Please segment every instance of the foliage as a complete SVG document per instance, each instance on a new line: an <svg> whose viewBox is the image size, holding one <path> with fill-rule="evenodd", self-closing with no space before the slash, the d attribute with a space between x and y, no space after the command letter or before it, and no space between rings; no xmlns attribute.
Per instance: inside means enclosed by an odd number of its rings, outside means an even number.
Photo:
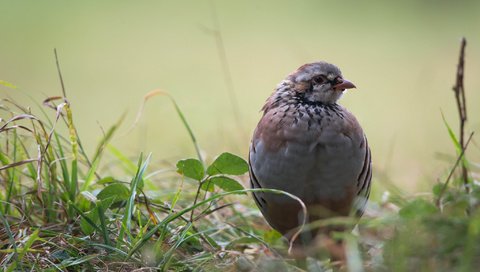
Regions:
<svg viewBox="0 0 480 272"><path fill-rule="evenodd" d="M90 270L109 269L129 271L135 268L152 267L162 270L202 270L232 265L241 257L245 263L251 263L244 252L250 244L258 252L268 250L262 234L272 243L280 239L279 235L271 235L253 207L234 202L232 195L244 194L250 190L244 188L239 177L248 171L248 165L241 157L228 153L222 153L209 165L204 167L204 162L197 159L179 160L175 169L168 165L149 171L151 156L140 155L136 163L120 151L108 144L120 125L121 119L105 133L92 157L87 156L74 123L70 103L61 97L53 97L44 101L44 105L55 110L54 120L48 119L49 113L40 108L44 117L35 116L30 110L8 99L3 99L1 110L10 118L1 120L0 133L1 189L0 198L0 266L7 271L32 269L43 270ZM241 202L248 202L248 197L242 195ZM160 172L167 173L163 178L155 175Z"/></svg>
<svg viewBox="0 0 480 272"><path fill-rule="evenodd" d="M244 159L227 152L221 154L208 164L203 158L193 133L177 103L170 97L179 116L194 144L198 158L181 159L174 167L168 163L152 162L152 156L143 154L133 159L109 144L124 119L122 118L105 132L92 156L86 154L74 121L74 115L70 102L63 97L53 97L45 100L43 105L54 110L53 114L38 106L41 116L9 99L0 100L0 112L7 118L0 119L0 268L5 271L31 270L62 271L90 271L103 270L130 271L137 269L167 271L264 271L331 270L336 264L329 261L328 256L317 260L311 258L303 265L290 259L286 253L288 246L279 234L268 227L248 195L253 189L244 189L248 165ZM358 225L358 234L342 234L346 244L347 266L350 271L472 271L480 265L480 183L474 179L474 164L463 156L471 137L464 145L443 117L447 130L457 151L458 159L444 180L433 185L431 192L419 195L408 195L382 178L374 181L374 191L385 190L382 200L372 199L366 214ZM461 161L462 169L468 168L470 180L456 168ZM343 222L335 219L317 223L324 225ZM16 88L10 83L0 80L0 85L9 88ZM294 197L279 190L265 190L274 193L281 193Z"/></svg>

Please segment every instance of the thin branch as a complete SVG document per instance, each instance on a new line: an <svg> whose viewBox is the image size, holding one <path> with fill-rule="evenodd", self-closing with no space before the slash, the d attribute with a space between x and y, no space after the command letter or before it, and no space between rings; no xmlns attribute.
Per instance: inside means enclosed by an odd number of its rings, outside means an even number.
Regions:
<svg viewBox="0 0 480 272"><path fill-rule="evenodd" d="M208 191L208 186L209 188L210 184L211 181L209 180L210 176L208 174L205 178L200 181L198 185L197 190L193 204L194 205L196 205L197 202L200 194L201 192L201 188L203 184L204 183L208 181L209 183L207 184L206 191ZM193 222L194 220L194 213L195 209L192 209L190 216L190 222Z"/></svg>
<svg viewBox="0 0 480 272"><path fill-rule="evenodd" d="M236 203L227 203L210 210L209 208L206 209L200 214L193 219L194 222L218 211L227 207L233 206ZM211 205L212 201L211 203L210 201L210 207Z"/></svg>
<svg viewBox="0 0 480 272"><path fill-rule="evenodd" d="M463 158L465 151L469 144L474 134L474 132L472 132L467 140L467 141L464 148L462 148L462 150L456 161L447 178L438 196L436 203L438 207L440 206L440 202L442 197L447 188L450 181L458 165Z"/></svg>
<svg viewBox="0 0 480 272"><path fill-rule="evenodd" d="M456 80L455 86L453 88L458 109L460 122L459 126L460 134L459 138L460 148L465 151L465 124L467 120L466 100L465 96L464 83L464 77L465 55L466 39L462 38L460 51L459 60L457 67ZM467 166L465 161L463 158L462 163L462 177L466 191L468 194L469 190L468 183L469 183Z"/></svg>
<svg viewBox="0 0 480 272"><path fill-rule="evenodd" d="M10 168L18 166L29 163L38 161L38 159L28 159L24 160L16 162L0 167L0 171L5 170L9 168Z"/></svg>

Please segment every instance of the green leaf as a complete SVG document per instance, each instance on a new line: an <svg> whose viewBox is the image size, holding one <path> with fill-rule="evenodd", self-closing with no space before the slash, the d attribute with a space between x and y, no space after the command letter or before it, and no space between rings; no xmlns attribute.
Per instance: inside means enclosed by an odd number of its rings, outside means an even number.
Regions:
<svg viewBox="0 0 480 272"><path fill-rule="evenodd" d="M106 211L113 203L115 199L115 197L110 197L97 201L97 206L91 210L85 213L83 213L83 215L80 221L80 225L82 232L88 235L92 234L95 230L100 230L99 226L98 228L98 223L100 223L99 208L99 206L102 211Z"/></svg>
<svg viewBox="0 0 480 272"><path fill-rule="evenodd" d="M232 191L241 190L245 188L237 181L231 178L224 176L214 176L202 183L201 189L213 192L213 187L214 185L219 187L220 188L224 191L228 192Z"/></svg>
<svg viewBox="0 0 480 272"><path fill-rule="evenodd" d="M461 152L462 148L460 145L459 141L458 141L457 137L448 123L442 111L442 117L444 124L446 127L450 137L456 148L459 153Z"/></svg>
<svg viewBox="0 0 480 272"><path fill-rule="evenodd" d="M214 188L215 186L214 182L210 179L209 179L205 181L201 184L201 189L209 192L214 192Z"/></svg>
<svg viewBox="0 0 480 272"><path fill-rule="evenodd" d="M444 185L443 183L439 183L435 184L432 188L432 191L434 195L434 196L438 197L441 193L443 189Z"/></svg>
<svg viewBox="0 0 480 272"><path fill-rule="evenodd" d="M2 85L6 87L12 88L13 89L17 89L17 86L16 86L9 82L2 80L0 80L0 85Z"/></svg>
<svg viewBox="0 0 480 272"><path fill-rule="evenodd" d="M436 207L430 202L426 200L422 199L416 199L409 203L399 211L399 215L404 218L407 219L421 218L435 213L437 212L437 207Z"/></svg>
<svg viewBox="0 0 480 272"><path fill-rule="evenodd" d="M81 194L80 195L86 200L92 203L94 203L98 200L96 196L94 196L91 192L87 191L83 191L79 193Z"/></svg>
<svg viewBox="0 0 480 272"><path fill-rule="evenodd" d="M104 151L105 147L109 142L113 136L115 132L120 125L123 120L124 116L123 114L122 117L109 129L100 142L96 149L95 154L93 157L93 162L90 169L89 170L87 176L83 185L82 186L82 190L86 190L94 179L95 178L95 174L97 170Z"/></svg>
<svg viewBox="0 0 480 272"><path fill-rule="evenodd" d="M130 195L130 190L124 185L120 183L115 183L109 185L102 190L97 196L97 198L101 200L105 199L109 197L115 196L115 202L124 201L128 200L128 199Z"/></svg>
<svg viewBox="0 0 480 272"><path fill-rule="evenodd" d="M208 175L224 174L231 175L240 175L245 173L249 170L248 164L245 160L237 156L227 152L225 152L218 156L214 162L208 167L207 172Z"/></svg>
<svg viewBox="0 0 480 272"><path fill-rule="evenodd" d="M113 183L117 181L114 177L108 176L106 177L105 177L101 179L96 182L98 184L104 184Z"/></svg>
<svg viewBox="0 0 480 272"><path fill-rule="evenodd" d="M226 192L214 194L210 197L203 200L195 204L173 213L171 213L166 217L158 224L154 226L146 233L132 244L128 252L127 259L131 257L155 235L157 234L159 230L164 229L171 222L179 218L183 215L194 210L199 207L206 204L218 199L225 197L229 195L238 194L243 194L249 192L264 192L284 195L297 201L303 204L300 198L294 195L284 191L275 189L270 189L266 188L260 189L245 189L236 191ZM306 216L306 207L303 212Z"/></svg>
<svg viewBox="0 0 480 272"><path fill-rule="evenodd" d="M195 159L185 159L187 160L182 160L178 161L177 165L177 171L178 173L190 178L200 181L202 180L205 174L204 169L202 164L199 160Z"/></svg>
<svg viewBox="0 0 480 272"><path fill-rule="evenodd" d="M81 188L82 191L87 190L93 180L94 180L96 171L99 165L100 161L100 157L97 157L93 162L91 167L88 171L87 175L83 184Z"/></svg>
<svg viewBox="0 0 480 272"><path fill-rule="evenodd" d="M266 231L263 235L263 239L266 243L273 244L277 243L282 237L282 236L278 231L271 229L273 230Z"/></svg>
<svg viewBox="0 0 480 272"><path fill-rule="evenodd" d="M96 226L96 223L98 223L99 219L97 210L95 209L92 210L84 214L88 219L82 217L80 221L80 227L83 233L87 235L91 235L94 231ZM94 226L95 224L95 228Z"/></svg>

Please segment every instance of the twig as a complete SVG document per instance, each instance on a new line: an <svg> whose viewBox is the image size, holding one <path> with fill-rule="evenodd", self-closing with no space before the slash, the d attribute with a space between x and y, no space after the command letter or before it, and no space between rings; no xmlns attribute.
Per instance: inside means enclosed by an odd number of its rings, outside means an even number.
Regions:
<svg viewBox="0 0 480 272"><path fill-rule="evenodd" d="M194 221L198 221L198 220L203 218L211 214L227 207L233 206L236 203L230 203L224 204L220 206L216 207L215 208L211 210L209 209L211 205L212 202L210 202L210 206L208 207L192 220Z"/></svg>
<svg viewBox="0 0 480 272"><path fill-rule="evenodd" d="M469 144L474 134L474 132L472 132L467 140L467 141L464 148L462 148L462 150L456 161L447 178L438 196L436 203L439 208L440 206L440 202L442 197L447 188L450 181L458 165L463 158L465 151Z"/></svg>
<svg viewBox="0 0 480 272"><path fill-rule="evenodd" d="M465 150L465 124L467 120L466 100L465 96L464 83L464 73L465 55L466 39L462 37L461 46L459 60L457 67L456 82L453 88L454 94L455 92L455 97L459 114L460 121L460 125L459 129L460 131L460 135L459 139L460 147L463 151ZM467 193L469 192L468 181L468 173L466 164L465 160L462 160L462 178L464 183L465 189Z"/></svg>
<svg viewBox="0 0 480 272"><path fill-rule="evenodd" d="M195 197L193 204L194 205L196 205L201 191L201 188L204 182L207 182L208 179L207 189L206 190L208 189L208 186L210 186L210 179L209 181L210 176L208 174L208 176L201 180L198 185ZM192 209L190 216L190 222L193 222L194 220L194 213L195 209Z"/></svg>

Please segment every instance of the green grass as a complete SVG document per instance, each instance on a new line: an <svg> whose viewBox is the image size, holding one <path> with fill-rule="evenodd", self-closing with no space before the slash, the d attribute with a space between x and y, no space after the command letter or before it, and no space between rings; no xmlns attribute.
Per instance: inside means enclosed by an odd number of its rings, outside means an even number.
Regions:
<svg viewBox="0 0 480 272"><path fill-rule="evenodd" d="M6 118L0 121L0 266L3 271L92 271L101 270L130 271L141 268L162 271L245 271L302 270L286 253L288 246L278 233L272 230L265 224L246 189L248 165L241 157L223 152L212 161L204 161L194 134L180 108L170 96L180 121L184 125L197 151L197 158L187 158L176 163L154 161L154 154L130 156L109 144L121 124L122 118L105 131L93 155L86 154L81 143L81 135L74 124L75 116L69 101L57 97L44 100L44 107L35 108L40 114L9 99L1 100L0 109ZM452 162L452 176L431 177L437 181L430 191L420 195L407 195L378 174L375 183L376 189L385 191L383 199L371 201L367 214L359 221L358 234L342 234L347 244L348 268L352 271L472 271L480 265L480 184L470 179L468 194L456 168L458 163ZM309 260L306 266L317 270L334 268L327 255L318 260ZM445 121L448 132L459 154L463 154L456 135ZM352 223L336 219L317 223L322 224ZM458 160L465 165L473 165L463 157ZM12 84L0 81L5 88L13 88Z"/></svg>

